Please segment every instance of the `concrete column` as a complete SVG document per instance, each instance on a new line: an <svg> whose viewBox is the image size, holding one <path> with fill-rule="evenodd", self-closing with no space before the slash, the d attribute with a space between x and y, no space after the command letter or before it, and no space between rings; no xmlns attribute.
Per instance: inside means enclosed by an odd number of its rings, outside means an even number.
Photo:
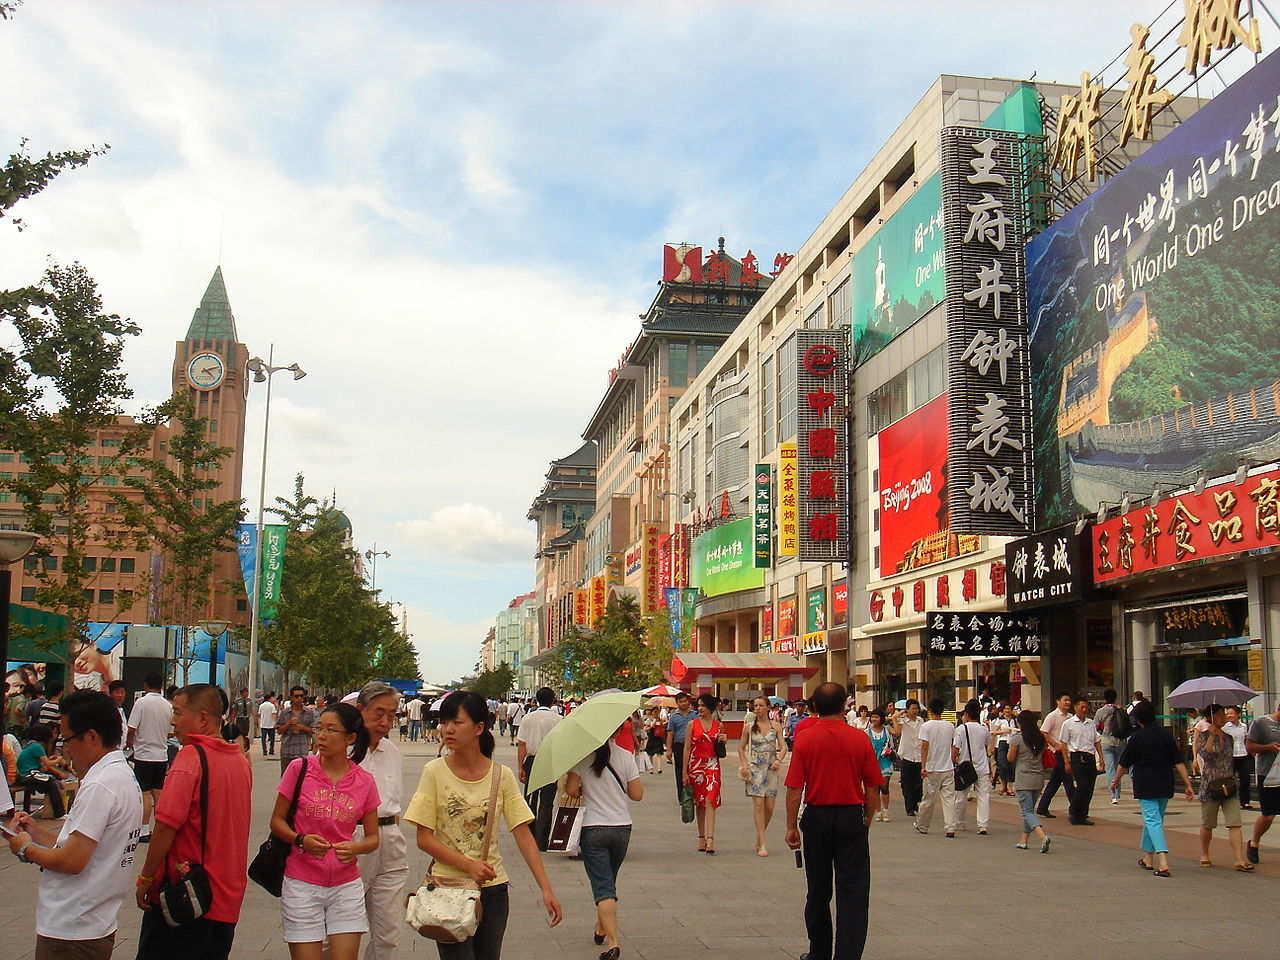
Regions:
<svg viewBox="0 0 1280 960"><path fill-rule="evenodd" d="M1263 657L1263 696L1252 704L1255 716L1273 711L1280 700L1280 610L1272 601L1276 591L1274 578L1264 578L1260 575L1257 563L1253 561L1249 563L1246 569L1250 624L1254 637L1260 638Z"/></svg>
<svg viewBox="0 0 1280 960"><path fill-rule="evenodd" d="M1151 649L1156 637L1156 611L1143 611L1130 615L1129 631L1131 639L1130 659L1131 663L1131 690L1123 693L1131 693L1133 689L1141 691L1150 699L1155 701L1151 657Z"/></svg>

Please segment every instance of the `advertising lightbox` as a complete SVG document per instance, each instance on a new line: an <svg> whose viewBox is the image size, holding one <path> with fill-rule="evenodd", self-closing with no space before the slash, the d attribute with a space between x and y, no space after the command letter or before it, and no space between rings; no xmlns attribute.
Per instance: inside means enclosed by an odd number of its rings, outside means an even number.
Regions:
<svg viewBox="0 0 1280 960"><path fill-rule="evenodd" d="M762 586L764 582L764 571L754 566L752 518L745 518L720 525L697 537L692 543L692 582L708 597Z"/></svg>

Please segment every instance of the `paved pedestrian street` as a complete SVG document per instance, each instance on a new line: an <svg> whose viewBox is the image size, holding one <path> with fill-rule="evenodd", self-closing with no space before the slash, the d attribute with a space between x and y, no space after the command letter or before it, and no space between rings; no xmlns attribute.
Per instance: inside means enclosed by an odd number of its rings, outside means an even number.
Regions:
<svg viewBox="0 0 1280 960"><path fill-rule="evenodd" d="M1058 819L1045 822L1054 842L1048 855L1015 849L1018 815L1013 799L993 797L991 833L976 836L971 802L969 830L953 840L944 838L940 813L929 836L916 835L903 814L896 783L891 822L873 825L871 918L866 958L978 956L1044 960L1111 954L1155 960L1201 960L1205 955L1264 954L1276 931L1274 903L1280 895L1280 849L1264 841L1261 865L1253 876L1234 872L1225 830L1215 836L1212 870L1198 866L1198 806L1175 798L1169 807L1172 879L1158 879L1136 867L1139 818L1135 802L1094 805L1095 827L1067 826L1063 798L1054 800ZM771 829L768 859L755 856L751 809L734 774L726 770L725 799L716 822L716 856L696 853L696 830L680 822L669 766L661 775L642 775L646 798L633 808L636 824L619 883L622 956L628 960L740 960L744 957L796 958L807 949L802 918L804 878L784 844L782 797ZM509 960L593 960L601 951L591 940L594 912L582 864L560 853L543 856L566 918L555 930L547 927L537 890L507 833L501 831L500 849L513 881L511 916L503 952ZM0 860L0 958L31 960L37 870L8 856ZM250 884L232 955L236 958L288 958L280 936L278 902ZM279 768L276 758L263 759L255 745L253 848L263 839ZM129 899L123 908L114 957L132 960L139 914ZM416 785L422 765L435 754L435 745L404 743L406 800ZM406 928L399 956L435 958L435 946ZM497 759L515 767L515 750L503 742ZM416 853L411 874L421 876L427 859Z"/></svg>

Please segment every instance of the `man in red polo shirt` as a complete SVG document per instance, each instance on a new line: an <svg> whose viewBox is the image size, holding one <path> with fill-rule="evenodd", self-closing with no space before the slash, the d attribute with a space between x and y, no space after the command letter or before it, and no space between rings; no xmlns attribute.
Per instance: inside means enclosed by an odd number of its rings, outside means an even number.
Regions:
<svg viewBox="0 0 1280 960"><path fill-rule="evenodd" d="M810 949L800 960L859 960L862 956L868 928L870 873L868 829L879 806L880 767L867 733L847 725L842 710L847 695L844 686L826 682L818 687L809 703L819 717L797 738L786 780L786 843L793 849L800 849L803 830L807 896L804 916ZM834 880L836 907L834 942L830 907ZM803 821L797 825L802 794L806 803Z"/></svg>

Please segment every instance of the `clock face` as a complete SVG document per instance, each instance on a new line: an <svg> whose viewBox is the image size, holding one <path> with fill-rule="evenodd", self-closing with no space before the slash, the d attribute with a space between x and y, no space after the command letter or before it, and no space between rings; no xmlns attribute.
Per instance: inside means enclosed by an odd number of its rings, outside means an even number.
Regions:
<svg viewBox="0 0 1280 960"><path fill-rule="evenodd" d="M197 389L208 390L215 388L220 385L224 378L226 371L224 361L216 354L205 352L196 355L190 359L187 369L187 377L191 385Z"/></svg>

